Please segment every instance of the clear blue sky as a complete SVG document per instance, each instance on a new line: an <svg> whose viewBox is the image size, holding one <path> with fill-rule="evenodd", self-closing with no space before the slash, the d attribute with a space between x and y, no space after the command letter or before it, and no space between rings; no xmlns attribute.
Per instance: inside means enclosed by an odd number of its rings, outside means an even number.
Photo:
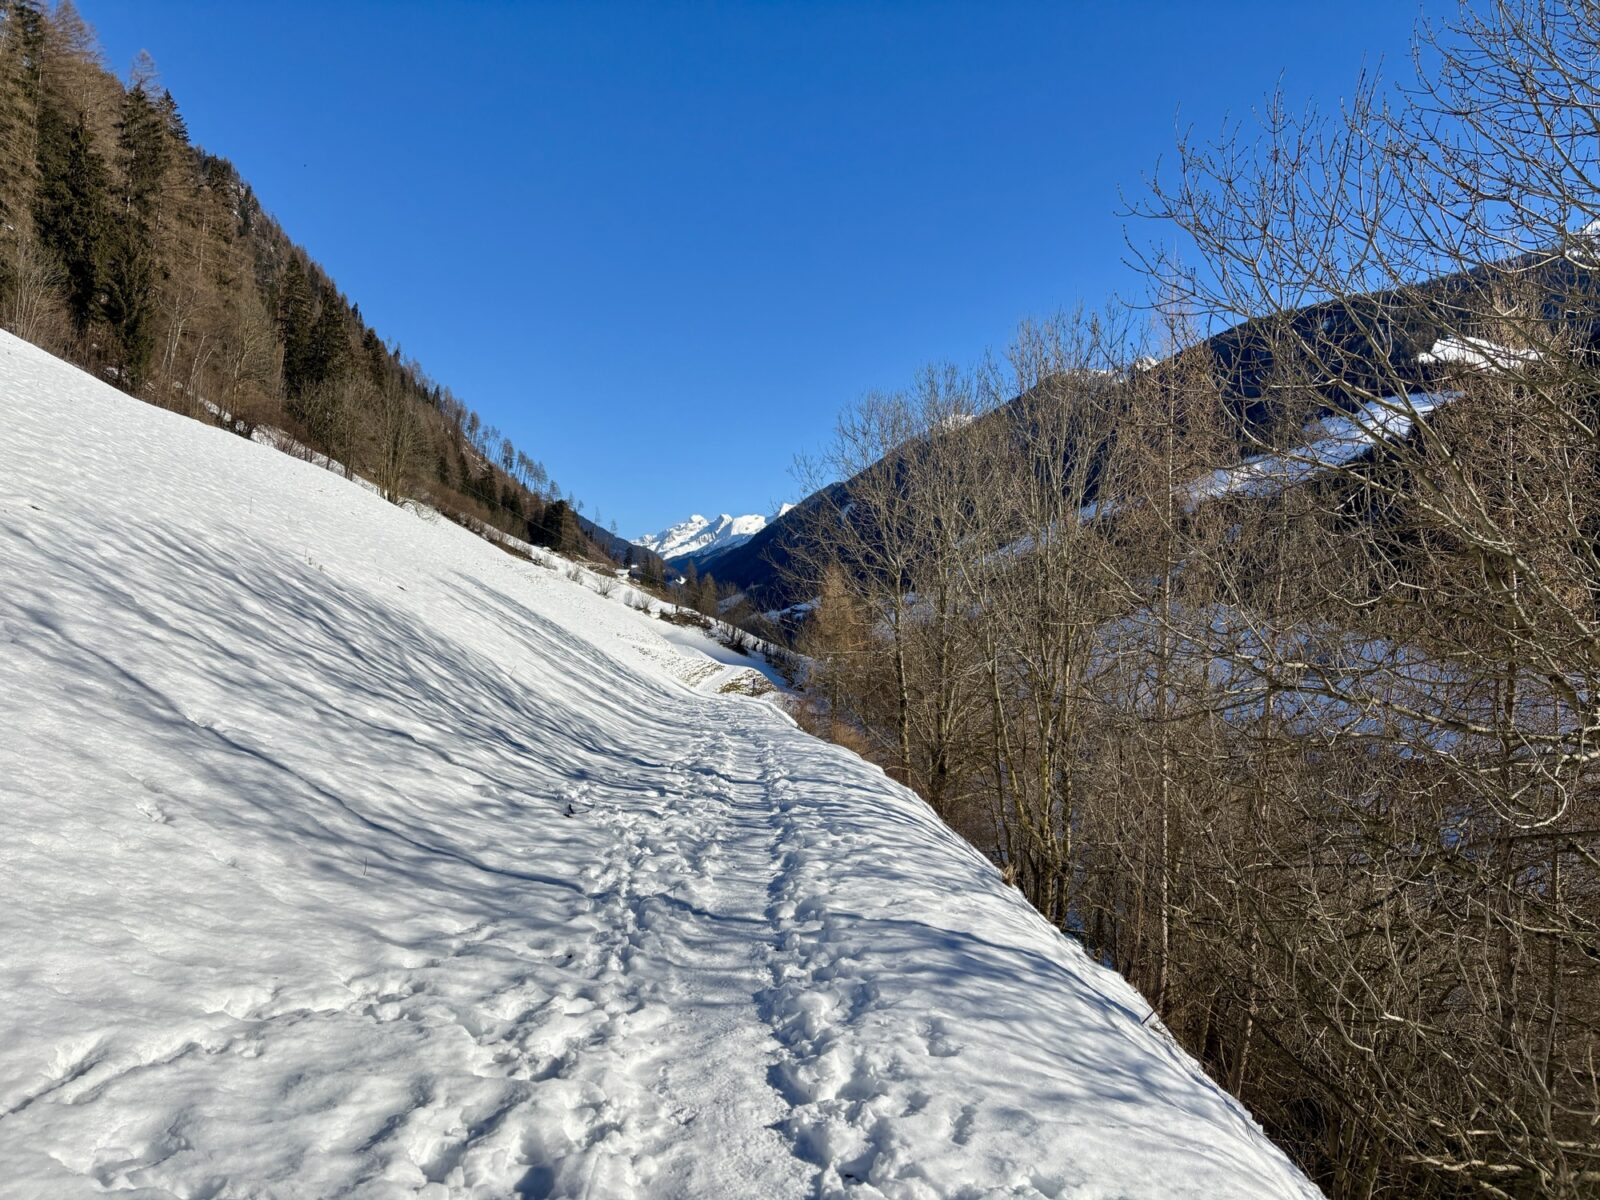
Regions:
<svg viewBox="0 0 1600 1200"><path fill-rule="evenodd" d="M1061 3L520 3L78 0L119 73L147 48L201 145L234 161L293 238L309 247L378 330L539 459L596 514L632 537L699 511L764 512L794 496L793 456L824 443L838 408L868 389L899 387L930 360L968 361L1004 344L1019 318L1141 289L1125 261L1123 203L1173 144L1178 121L1212 132L1226 115L1246 116L1280 77L1290 96L1336 103L1365 61L1402 75L1419 0Z"/></svg>

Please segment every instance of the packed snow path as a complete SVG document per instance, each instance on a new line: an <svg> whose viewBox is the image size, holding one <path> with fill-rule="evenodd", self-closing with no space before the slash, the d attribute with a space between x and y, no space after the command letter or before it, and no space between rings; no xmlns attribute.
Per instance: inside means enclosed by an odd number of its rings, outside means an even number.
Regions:
<svg viewBox="0 0 1600 1200"><path fill-rule="evenodd" d="M1316 1195L1243 1113L1154 1029L1141 999L1049 928L920 802L852 755L808 738L768 703L692 690L708 664L648 616L305 463L138 403L8 336L0 334L0 1193L8 1197L949 1197L1276 1197Z"/></svg>

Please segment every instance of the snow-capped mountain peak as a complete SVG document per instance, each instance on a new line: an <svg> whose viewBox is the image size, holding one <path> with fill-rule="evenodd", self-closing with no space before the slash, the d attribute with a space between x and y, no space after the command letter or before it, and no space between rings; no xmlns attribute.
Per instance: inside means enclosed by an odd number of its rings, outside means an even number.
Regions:
<svg viewBox="0 0 1600 1200"><path fill-rule="evenodd" d="M736 516L723 513L711 520L696 512L685 520L658 532L633 539L634 543L668 560L731 547L747 541L766 526L767 518L759 514Z"/></svg>

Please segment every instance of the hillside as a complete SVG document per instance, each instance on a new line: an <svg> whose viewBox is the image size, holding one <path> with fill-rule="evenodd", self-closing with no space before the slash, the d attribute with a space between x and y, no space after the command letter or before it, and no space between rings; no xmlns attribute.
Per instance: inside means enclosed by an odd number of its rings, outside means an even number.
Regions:
<svg viewBox="0 0 1600 1200"><path fill-rule="evenodd" d="M587 519L539 460L486 420L363 316L359 303L276 221L248 180L225 158L192 142L177 99L162 86L153 61L141 55L125 83L108 69L93 32L69 2L47 8L33 0L3 0L0 4L0 325L144 399L249 436L259 429L274 429L308 455L317 453L377 482L388 495L424 496L439 512L525 538L544 526L568 549L595 557L627 554L626 544ZM660 574L659 559L635 553L635 562ZM547 518L558 500L572 520Z"/></svg>
<svg viewBox="0 0 1600 1200"><path fill-rule="evenodd" d="M0 1145L12 1194L62 1197L128 1189L144 1196L1310 1196L1316 1194L1230 1099L1148 1021L1149 1006L1055 931L916 798L850 753L808 738L770 703L698 690L727 676L688 636L592 588L311 465L133 400L8 335L0 335L0 726L8 828L0 853L0 996L11 1032L0 1046Z"/></svg>
<svg viewBox="0 0 1600 1200"><path fill-rule="evenodd" d="M1262 445L1281 441L1284 421L1314 438L1323 421L1359 421L1374 397L1424 391L1439 384L1442 363L1431 351L1460 344L1464 299L1474 287L1471 274L1457 273L1426 281L1411 292L1364 295L1340 302L1307 305L1272 322L1244 321L1201 341L1192 351L1207 363L1208 385L1216 388L1230 417L1231 470L1248 470L1248 460L1261 454ZM717 579L747 592L759 607L777 610L810 599L813 549L818 529L850 511L852 492L859 478L838 479L790 506L752 536L726 548L716 558ZM1286 344L1317 345L1334 369L1296 393L1275 377ZM1573 293L1592 296L1596 287L1587 274L1574 278L1564 262L1540 268L1534 284L1548 305L1569 302ZM1017 395L978 418L981 425L1027 421L1028 395ZM1148 360L1156 372L1177 372L1176 356L1164 361ZM1124 389L1129 381L1120 379L1111 386ZM1592 341L1592 330L1577 331Z"/></svg>

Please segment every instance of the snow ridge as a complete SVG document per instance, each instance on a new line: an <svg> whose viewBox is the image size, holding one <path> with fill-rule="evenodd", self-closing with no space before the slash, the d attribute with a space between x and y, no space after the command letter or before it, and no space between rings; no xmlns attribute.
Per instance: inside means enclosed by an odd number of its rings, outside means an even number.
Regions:
<svg viewBox="0 0 1600 1200"><path fill-rule="evenodd" d="M1141 997L1048 925L916 797L852 754L808 737L771 703L716 693L727 666L711 647L544 564L510 555L426 511L407 511L317 467L137 401L3 333L0 340L0 791L7 836L0 838L0 1155L14 1196L480 1198L929 1200L934 1197L1312 1197L1317 1194L1247 1116L1156 1028Z"/></svg>
<svg viewBox="0 0 1600 1200"><path fill-rule="evenodd" d="M655 533L633 539L634 543L668 560L731 548L747 541L766 526L767 518L758 514L749 514L737 517L724 513L711 520L697 513L686 520ZM784 505L784 511L793 506Z"/></svg>

